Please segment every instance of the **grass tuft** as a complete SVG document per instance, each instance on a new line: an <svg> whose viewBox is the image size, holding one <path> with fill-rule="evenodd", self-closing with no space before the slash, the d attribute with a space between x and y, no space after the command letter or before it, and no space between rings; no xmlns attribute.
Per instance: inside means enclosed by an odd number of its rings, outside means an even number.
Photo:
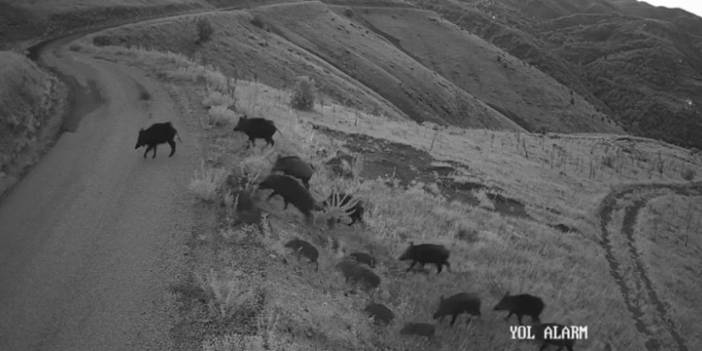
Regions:
<svg viewBox="0 0 702 351"><path fill-rule="evenodd" d="M196 171L189 185L189 189L201 200L207 202L212 202L216 200L218 196L218 191L222 184L226 176L226 171L219 169L205 167L204 162L202 162L200 169Z"/></svg>

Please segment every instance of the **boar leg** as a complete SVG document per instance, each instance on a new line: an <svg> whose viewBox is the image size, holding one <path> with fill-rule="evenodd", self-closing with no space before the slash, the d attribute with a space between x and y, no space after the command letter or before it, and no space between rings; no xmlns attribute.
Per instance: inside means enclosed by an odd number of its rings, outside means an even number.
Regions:
<svg viewBox="0 0 702 351"><path fill-rule="evenodd" d="M153 153L152 158L155 158L156 156L157 149L157 145L155 144L154 143L153 149Z"/></svg>
<svg viewBox="0 0 702 351"><path fill-rule="evenodd" d="M406 271L407 272L409 272L414 267L417 262L418 261L413 261L412 263Z"/></svg>
<svg viewBox="0 0 702 351"><path fill-rule="evenodd" d="M169 140L168 143L169 144L171 148L171 153L170 151L169 157L172 157L176 150L176 142L175 144L174 140Z"/></svg>

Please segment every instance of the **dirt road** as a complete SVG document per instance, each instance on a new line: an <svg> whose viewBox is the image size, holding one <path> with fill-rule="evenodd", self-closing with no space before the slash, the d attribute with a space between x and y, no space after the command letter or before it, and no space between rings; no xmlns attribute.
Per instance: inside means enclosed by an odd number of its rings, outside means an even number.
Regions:
<svg viewBox="0 0 702 351"><path fill-rule="evenodd" d="M652 282L635 244L635 224L640 210L645 207L648 201L669 191L682 195L699 195L702 191L702 183L691 183L687 184L644 184L627 186L613 191L603 200L599 210L600 224L605 255L610 267L610 272L620 289L637 329L645 339L645 345L648 351L675 349L681 351L688 351L686 341L679 331L656 290ZM618 211L624 211L618 231L612 225L613 219Z"/></svg>
<svg viewBox="0 0 702 351"><path fill-rule="evenodd" d="M176 316L174 297L169 293L169 286L177 281L184 268L185 241L192 227L191 200L186 187L197 160L196 138L191 135L192 125L180 118L168 96L158 85L134 70L81 56L64 48L64 43L56 43L43 49L42 59L87 88L88 94L78 94L74 111L85 116L81 119L71 118L73 131L63 134L54 147L0 203L0 351L57 350L171 350L169 331ZM134 151L138 129L152 122L172 120L183 140L173 158L168 158L168 145L161 145L156 159L142 159L143 150ZM139 100L144 88L151 94L150 101Z"/></svg>

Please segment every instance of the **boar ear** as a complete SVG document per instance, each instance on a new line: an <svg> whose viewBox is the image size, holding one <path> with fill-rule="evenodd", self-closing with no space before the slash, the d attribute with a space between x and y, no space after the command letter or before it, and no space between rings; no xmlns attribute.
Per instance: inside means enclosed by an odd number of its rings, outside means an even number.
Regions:
<svg viewBox="0 0 702 351"><path fill-rule="evenodd" d="M410 245L411 247L414 246L414 242L412 241L410 241Z"/></svg>
<svg viewBox="0 0 702 351"><path fill-rule="evenodd" d="M443 302L444 300L444 295L441 295L440 298L440 302Z"/></svg>
<svg viewBox="0 0 702 351"><path fill-rule="evenodd" d="M510 292L508 291L506 291L505 296L505 297L510 296Z"/></svg>
<svg viewBox="0 0 702 351"><path fill-rule="evenodd" d="M247 115L245 114L244 113L241 117L241 119L247 119Z"/></svg>

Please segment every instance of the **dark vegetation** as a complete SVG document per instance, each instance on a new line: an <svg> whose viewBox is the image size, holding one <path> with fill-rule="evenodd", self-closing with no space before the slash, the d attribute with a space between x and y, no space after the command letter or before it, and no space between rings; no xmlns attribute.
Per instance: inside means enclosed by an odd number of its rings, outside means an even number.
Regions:
<svg viewBox="0 0 702 351"><path fill-rule="evenodd" d="M197 20L196 23L197 35L197 39L196 44L200 45L210 40L214 32L212 25L207 19L203 17Z"/></svg>

